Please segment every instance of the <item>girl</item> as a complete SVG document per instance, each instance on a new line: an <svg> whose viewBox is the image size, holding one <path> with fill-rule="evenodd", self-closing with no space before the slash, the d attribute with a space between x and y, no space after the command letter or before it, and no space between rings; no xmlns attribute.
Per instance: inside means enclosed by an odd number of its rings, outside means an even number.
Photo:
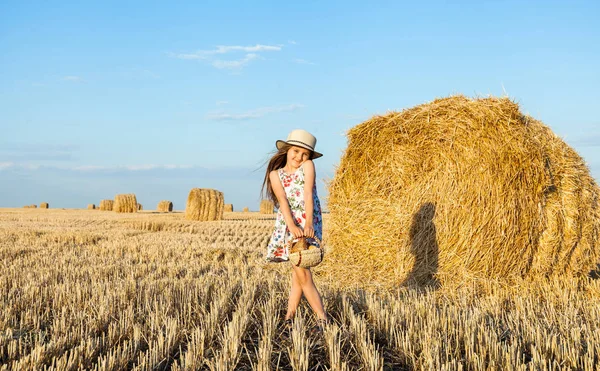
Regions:
<svg viewBox="0 0 600 371"><path fill-rule="evenodd" d="M315 179L315 168L312 160L323 156L315 150L316 138L305 130L293 130L285 141L279 140L275 142L278 150L268 163L262 190L266 192L266 197L274 202L278 210L274 230L269 243L266 259L272 262L278 262L287 261L289 252L287 244L290 240L304 236L308 238L322 238L322 219L320 203L317 193ZM310 269L302 268L292 265L292 285L288 300L288 305L285 321L289 327L303 294L318 317L320 330L327 322L327 316L324 310L321 297L313 281Z"/></svg>

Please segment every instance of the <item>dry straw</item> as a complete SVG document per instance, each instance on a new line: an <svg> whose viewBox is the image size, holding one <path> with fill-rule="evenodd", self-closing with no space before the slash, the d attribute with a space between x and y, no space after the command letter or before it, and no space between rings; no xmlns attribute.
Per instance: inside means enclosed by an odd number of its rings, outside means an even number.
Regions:
<svg viewBox="0 0 600 371"><path fill-rule="evenodd" d="M120 194L115 196L113 210L118 213L133 213L137 212L139 207L137 201L135 194Z"/></svg>
<svg viewBox="0 0 600 371"><path fill-rule="evenodd" d="M163 200L164 201L160 201L157 206L157 211L160 212L172 212L173 210L173 204L171 201Z"/></svg>
<svg viewBox="0 0 600 371"><path fill-rule="evenodd" d="M114 202L113 200L101 200L100 204L99 205L99 210L104 211L111 211L113 210Z"/></svg>
<svg viewBox="0 0 600 371"><path fill-rule="evenodd" d="M205 221L223 220L224 202L224 196L222 192L212 189L207 189L193 188L190 192L187 200L185 214L185 218L189 220Z"/></svg>
<svg viewBox="0 0 600 371"><path fill-rule="evenodd" d="M356 282L371 282L373 286L391 287L401 284L446 283L468 276L499 279L560 275L585 275L596 265L599 253L600 214L598 202L600 191L581 157L542 123L521 113L517 104L506 98L469 99L463 96L452 96L406 110L372 118L348 131L348 145L329 187L329 252L322 266L337 279L351 285Z"/></svg>
<svg viewBox="0 0 600 371"><path fill-rule="evenodd" d="M49 208L49 204L45 202L43 202L40 204L40 208L44 209L48 209Z"/></svg>
<svg viewBox="0 0 600 371"><path fill-rule="evenodd" d="M245 212L249 212L249 208L248 207L244 207L242 211Z"/></svg>
<svg viewBox="0 0 600 371"><path fill-rule="evenodd" d="M260 213L263 214L273 214L274 212L274 202L269 200L262 200L260 204Z"/></svg>
<svg viewBox="0 0 600 371"><path fill-rule="evenodd" d="M224 212L233 212L233 204L225 204L224 207Z"/></svg>
<svg viewBox="0 0 600 371"><path fill-rule="evenodd" d="M87 207L88 210L95 210L96 208L95 204L88 204Z"/></svg>

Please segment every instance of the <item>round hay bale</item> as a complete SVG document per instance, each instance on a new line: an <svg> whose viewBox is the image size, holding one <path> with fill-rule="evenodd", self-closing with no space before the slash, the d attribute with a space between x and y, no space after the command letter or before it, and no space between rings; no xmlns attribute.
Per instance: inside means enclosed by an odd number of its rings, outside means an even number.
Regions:
<svg viewBox="0 0 600 371"><path fill-rule="evenodd" d="M173 210L173 204L171 201L163 200L164 201L160 201L157 206L157 211L160 212L172 212Z"/></svg>
<svg viewBox="0 0 600 371"><path fill-rule="evenodd" d="M263 214L273 214L274 212L274 202L269 200L262 200L260 204L260 213Z"/></svg>
<svg viewBox="0 0 600 371"><path fill-rule="evenodd" d="M223 220L223 201L224 197L222 192L212 189L206 189L194 188L189 193L186 205L185 217L187 220L206 221Z"/></svg>
<svg viewBox="0 0 600 371"><path fill-rule="evenodd" d="M233 204L225 204L224 207L224 212L233 212Z"/></svg>
<svg viewBox="0 0 600 371"><path fill-rule="evenodd" d="M338 281L350 285L360 282L370 286L393 287L403 284L434 284L455 281L467 277L503 279L557 275L586 275L598 261L598 237L600 233L599 189L581 157L542 123L522 114L517 104L506 98L469 99L463 96L452 96L406 110L372 118L348 131L348 145L329 187L328 251L322 267L324 273L333 275Z"/></svg>
<svg viewBox="0 0 600 371"><path fill-rule="evenodd" d="M113 211L120 213L134 213L138 211L138 205L137 200L135 194L120 194L115 196L114 200Z"/></svg>
<svg viewBox="0 0 600 371"><path fill-rule="evenodd" d="M96 209L96 205L94 204L88 204L87 207L88 210L94 210Z"/></svg>
<svg viewBox="0 0 600 371"><path fill-rule="evenodd" d="M45 202L43 202L40 204L40 208L44 209L48 209L49 208L49 204Z"/></svg>
<svg viewBox="0 0 600 371"><path fill-rule="evenodd" d="M242 211L245 212L249 212L249 208L248 207L244 207Z"/></svg>
<svg viewBox="0 0 600 371"><path fill-rule="evenodd" d="M101 200L100 204L99 205L99 210L104 211L112 211L114 206L114 201L112 200Z"/></svg>

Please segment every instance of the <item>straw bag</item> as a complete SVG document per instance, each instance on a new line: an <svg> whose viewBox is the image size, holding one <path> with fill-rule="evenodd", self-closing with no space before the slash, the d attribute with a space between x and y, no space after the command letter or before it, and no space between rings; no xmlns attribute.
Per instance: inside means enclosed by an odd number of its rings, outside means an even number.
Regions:
<svg viewBox="0 0 600 371"><path fill-rule="evenodd" d="M289 254L289 260L293 265L304 268L314 267L322 262L324 251L321 246L321 242L317 237L311 238L317 242L319 246L311 245L306 237L302 237L300 238L291 240L288 242Z"/></svg>

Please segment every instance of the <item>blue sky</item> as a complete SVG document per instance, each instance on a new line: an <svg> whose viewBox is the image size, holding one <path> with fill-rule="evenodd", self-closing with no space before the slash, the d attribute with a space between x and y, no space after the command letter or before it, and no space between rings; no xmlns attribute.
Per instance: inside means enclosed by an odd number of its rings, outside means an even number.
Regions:
<svg viewBox="0 0 600 371"><path fill-rule="evenodd" d="M373 115L406 108L459 92L469 96L506 94L521 104L521 110L543 121L585 158L595 178L600 179L600 119L596 111L600 97L600 6L598 1L506 1L360 2L346 1L324 2L141 2L2 1L0 11L0 207L15 207L47 201L51 207L79 208L120 193L135 193L146 209L153 209L162 198L173 201L176 209L183 209L188 191L194 187L218 188L237 210L245 206L258 209L263 164L277 139L284 139L290 130L303 127L318 137L317 149L326 155L316 162L321 198L327 196L323 180L331 176L346 144L345 131Z"/></svg>

